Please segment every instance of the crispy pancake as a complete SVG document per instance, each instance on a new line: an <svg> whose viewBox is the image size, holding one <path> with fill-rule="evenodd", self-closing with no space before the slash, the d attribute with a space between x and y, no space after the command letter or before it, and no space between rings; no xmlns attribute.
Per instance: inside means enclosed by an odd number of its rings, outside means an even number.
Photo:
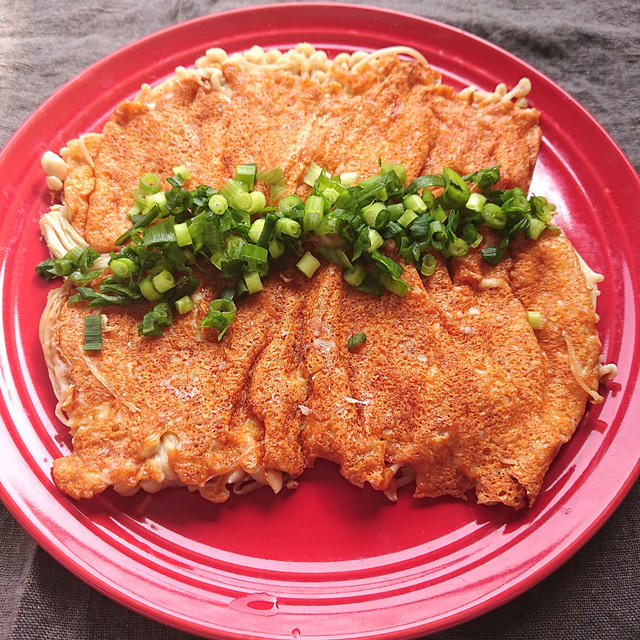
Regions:
<svg viewBox="0 0 640 640"><path fill-rule="evenodd" d="M546 232L539 241L518 243L510 258L491 268L475 252L423 278L410 266L403 276L413 289L403 299L386 292L380 299L345 287L338 268L324 265L309 282L299 274L270 275L263 291L240 303L236 319L221 344L197 324L221 286L213 280L203 288L198 310L178 318L161 339L139 338L136 327L148 306L107 310L102 352L89 355L82 348L84 305L67 306L68 286L52 292L41 326L41 338L62 417L68 416L75 452L54 462L54 480L71 497L89 497L111 485L123 493L185 484L216 503L228 499L230 483L240 493L265 483L278 491L321 457L337 463L343 476L358 487L366 483L394 498L398 469L416 482L415 497L475 494L479 503L502 503L517 508L534 502L549 465L560 445L571 437L589 395L597 399L600 346L589 291L574 251L564 236ZM537 112L525 105L526 82L507 93L504 86L492 94L441 86L439 75L420 60L402 60L394 55L342 54L332 61L306 44L284 54L253 49L242 57L212 50L197 62L197 70L178 69L176 76L118 106L102 132L81 137L45 163L50 188L63 188L64 204L43 217L43 233L56 256L82 240L105 252L129 225L126 215L141 173L169 174L175 165L188 164L194 183L221 184L242 161L283 168L288 192L309 193L302 179L311 160L333 172L358 171L360 179L378 172L378 158L406 165L408 178L450 166L462 173L500 163L503 187L528 188L540 144ZM547 320L542 330L532 331L525 311L538 310ZM349 335L365 331L368 342L349 352Z"/></svg>
<svg viewBox="0 0 640 640"><path fill-rule="evenodd" d="M207 481L220 477L234 479L233 473L242 471L260 481L266 480L261 465L264 435L262 423L254 418L248 409L245 385L252 367L277 330L292 293L291 287L275 282L243 305L224 342L202 334L197 321L215 295L215 285L203 286L199 312L178 317L161 340L139 340L137 326L147 308L143 304L116 310L105 317L105 347L99 353L87 354L82 349L83 320L90 311L82 305L66 305L67 286L53 291L43 318L41 338L50 364L54 362L58 369L57 380L63 379L60 408L69 418L68 423L73 437L74 455L54 461L54 478L58 486L74 497L89 497L112 484L124 492L146 482L149 488L170 484L184 484L201 489L214 501L226 498L224 484L215 492ZM281 477L267 474L266 481L277 489L281 486ZM242 481L245 474L241 473L234 480Z"/></svg>
<svg viewBox="0 0 640 640"><path fill-rule="evenodd" d="M200 72L183 73L153 89L143 89L133 101L124 101L115 110L101 134L92 134L85 145L74 141L60 152L69 167L63 189L72 224L96 250L110 251L113 241L130 226L126 213L133 203L131 195L143 172L169 175L173 167L188 163L194 184L221 184L241 162L254 162L261 167L283 167L288 192L308 193L303 177L312 160L333 174L355 170L362 179L379 171L378 159L406 165L409 180L425 172L440 172L446 164L464 173L478 167L501 164L504 187L520 186L527 190L538 153L540 134L537 110L517 106L509 99L475 103L470 93L456 94L452 88L440 85L440 75L419 60L401 60L394 55L368 60L357 54L328 61L317 52L303 45L281 57L279 64L268 64L268 53L259 65L244 58L227 58L216 49L199 65Z"/></svg>

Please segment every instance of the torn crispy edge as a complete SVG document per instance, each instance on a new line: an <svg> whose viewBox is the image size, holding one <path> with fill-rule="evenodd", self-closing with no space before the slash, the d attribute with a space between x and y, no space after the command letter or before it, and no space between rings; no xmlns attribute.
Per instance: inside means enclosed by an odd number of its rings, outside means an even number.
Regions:
<svg viewBox="0 0 640 640"><path fill-rule="evenodd" d="M596 310L597 304L597 299L600 294L598 286L604 279L603 275L593 270L575 248L571 245L576 256L579 267L585 279L585 285L590 294L595 316L595 323L599 322L599 316ZM581 375L575 375L579 368L571 354L573 350L565 335L569 357L571 365L571 370L578 383L587 393L594 403L601 403L603 400L602 396L595 391L586 389L583 381ZM599 358L598 369L598 378L600 382L614 379L618 372L616 364L612 363L605 363L603 354L601 353Z"/></svg>

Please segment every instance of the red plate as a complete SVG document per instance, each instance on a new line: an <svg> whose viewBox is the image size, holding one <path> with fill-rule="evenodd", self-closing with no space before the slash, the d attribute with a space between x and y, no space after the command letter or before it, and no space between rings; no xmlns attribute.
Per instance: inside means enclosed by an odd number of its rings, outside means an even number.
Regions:
<svg viewBox="0 0 640 640"><path fill-rule="evenodd" d="M614 142L585 110L551 81L515 57L469 34L428 20L373 8L314 4L265 6L205 17L149 36L111 55L81 73L43 104L11 139L0 156L3 211L0 230L0 282L2 309L0 348L0 414L5 426L0 431L0 496L24 528L56 559L97 589L141 613L193 633L234 638L336 637L341 638L396 638L436 631L487 611L535 584L574 553L612 513L639 473L639 445L634 426L640 416L637 332L640 258L632 252L627 239L640 235L640 218L625 215L640 199L639 177ZM56 149L80 133L99 129L112 109L141 85L168 76L177 65L189 65L211 45L238 52L256 44L284 48L306 40L332 53L400 44L415 47L457 87L473 84L488 90L501 80L512 86L522 75L532 79L531 104L542 112L543 145L533 184L534 191L551 197L559 206L558 221L587 261L606 276L599 303L605 359L617 362L621 373L601 406L590 408L578 431L553 464L534 509L517 515L504 508L485 508L448 499L413 501L406 490L394 506L372 490L350 487L328 463L306 473L299 490L278 496L262 491L215 506L181 489L123 499L110 491L90 501L75 502L58 492L50 477L52 459L69 451L69 433L54 417L54 400L36 333L48 286L35 276L33 266L46 256L37 221L49 202L38 160L43 150Z"/></svg>

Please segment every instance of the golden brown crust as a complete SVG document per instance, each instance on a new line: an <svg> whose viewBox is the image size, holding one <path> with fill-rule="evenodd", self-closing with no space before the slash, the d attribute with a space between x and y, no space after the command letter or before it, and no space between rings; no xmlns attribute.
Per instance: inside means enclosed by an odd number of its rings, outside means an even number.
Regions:
<svg viewBox="0 0 640 640"><path fill-rule="evenodd" d="M150 171L162 176L171 174L172 167L187 163L196 184L216 184L233 175L235 164L254 161L261 167L283 167L288 192L307 193L303 178L312 160L334 174L355 170L361 179L378 171L378 159L406 165L409 180L424 172L438 172L447 164L462 172L500 162L503 167L503 186L529 186L540 138L536 110L517 108L510 99L478 104L440 84L440 75L420 61L401 60L394 56L368 59L365 54L329 61L312 63L318 51L301 48L291 60L284 53L277 63L268 63L265 52L226 58L201 65L198 72L184 70L154 89L144 89L134 101L126 101L117 107L101 134L93 134L89 157L72 148L77 141L69 144L69 170L64 193L73 224L93 247L105 253L129 224L125 214L133 203L131 195L142 173Z"/></svg>
<svg viewBox="0 0 640 640"><path fill-rule="evenodd" d="M140 339L136 328L146 310L142 305L110 311L108 323L118 330L105 329L102 352L87 355L82 348L84 317L90 312L82 305L61 305L53 326L52 342L68 363L73 396L65 405L74 442L74 455L54 465L54 478L61 487L75 497L87 497L111 484L133 486L148 478L163 481L152 461L163 435L175 434L177 441L169 457L169 466L183 484L204 485L210 477L224 474L243 467L246 453L248 472L260 462L261 448L255 444L263 439L261 425L244 418L240 407L245 379L256 357L264 347L277 320L278 290L274 289L243 307L224 343L199 339L190 314L177 318L162 340ZM211 286L204 288L201 312L215 295Z"/></svg>
<svg viewBox="0 0 640 640"><path fill-rule="evenodd" d="M597 398L601 344L595 327L597 318L575 251L564 234L546 230L537 242L522 241L516 245L510 275L513 291L526 309L540 312L544 319L543 328L535 332L541 348L550 362L545 394L544 421L548 428L540 434L527 454L542 471L537 487L538 491L543 477L561 445L571 438L585 410L585 406L590 394ZM580 382L572 370L571 358L575 358Z"/></svg>
<svg viewBox="0 0 640 640"><path fill-rule="evenodd" d="M527 192L538 155L541 136L538 121L538 112L533 109L521 109L509 101L476 105L470 104L450 87L442 85L434 88L429 101L435 120L435 140L421 173L440 173L444 166L449 166L461 174L465 175L480 168L499 164L501 172L500 188L520 187Z"/></svg>
<svg viewBox="0 0 640 640"><path fill-rule="evenodd" d="M73 226L84 236L89 206L89 198L95 187L95 162L99 154L103 137L102 134L87 134L69 142L61 152L61 157L66 162L68 170L64 183L64 200L71 214Z"/></svg>
<svg viewBox="0 0 640 640"><path fill-rule="evenodd" d="M337 268L325 265L310 282L297 273L289 283L272 275L262 292L241 303L236 320L222 343L197 324L220 285L206 284L197 311L178 318L161 339L139 338L136 330L146 306L110 310L102 353L86 354L82 349L83 306L56 305L48 325L49 344L68 377L63 403L74 439L74 453L53 463L57 486L74 497L89 497L113 484L121 492L185 484L217 503L230 497L227 485L253 479L278 491L286 478L296 478L319 457L335 461L345 479L395 495L395 473L404 467L414 470L417 497L464 496L473 489L478 502L520 508L536 499L545 473L559 446L569 438L584 409L586 391L597 387L599 344L585 284L566 239L545 233L537 244L523 243L498 267L489 267L474 253L423 281L412 266L404 273L413 290L403 299L387 293L379 299L345 288ZM141 173L151 171L163 176L186 162L196 183L220 184L242 161L283 168L289 191L308 192L303 177L312 159L334 173L357 170L360 178L378 172L378 158L406 165L409 179L450 166L461 173L500 163L503 187L528 187L539 148L538 112L510 101L522 94L462 92L440 85L440 75L420 62L357 54L328 61L319 52L299 48L282 56L253 49L242 58L214 51L198 61L198 71L184 70L157 88L144 87L135 100L120 104L102 132L69 144L62 154L65 160L64 197L74 225L93 246L103 251L130 225L125 215ZM547 320L542 331L532 331L525 311L539 310ZM368 343L352 351L346 348L348 336L365 331Z"/></svg>

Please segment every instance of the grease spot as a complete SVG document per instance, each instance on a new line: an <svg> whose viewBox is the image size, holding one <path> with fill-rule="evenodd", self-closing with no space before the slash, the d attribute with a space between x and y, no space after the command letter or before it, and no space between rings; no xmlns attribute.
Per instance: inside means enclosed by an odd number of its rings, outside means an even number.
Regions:
<svg viewBox="0 0 640 640"><path fill-rule="evenodd" d="M265 593L251 593L237 598L231 601L228 605L233 609L258 615L270 616L278 614L277 598L271 594Z"/></svg>

